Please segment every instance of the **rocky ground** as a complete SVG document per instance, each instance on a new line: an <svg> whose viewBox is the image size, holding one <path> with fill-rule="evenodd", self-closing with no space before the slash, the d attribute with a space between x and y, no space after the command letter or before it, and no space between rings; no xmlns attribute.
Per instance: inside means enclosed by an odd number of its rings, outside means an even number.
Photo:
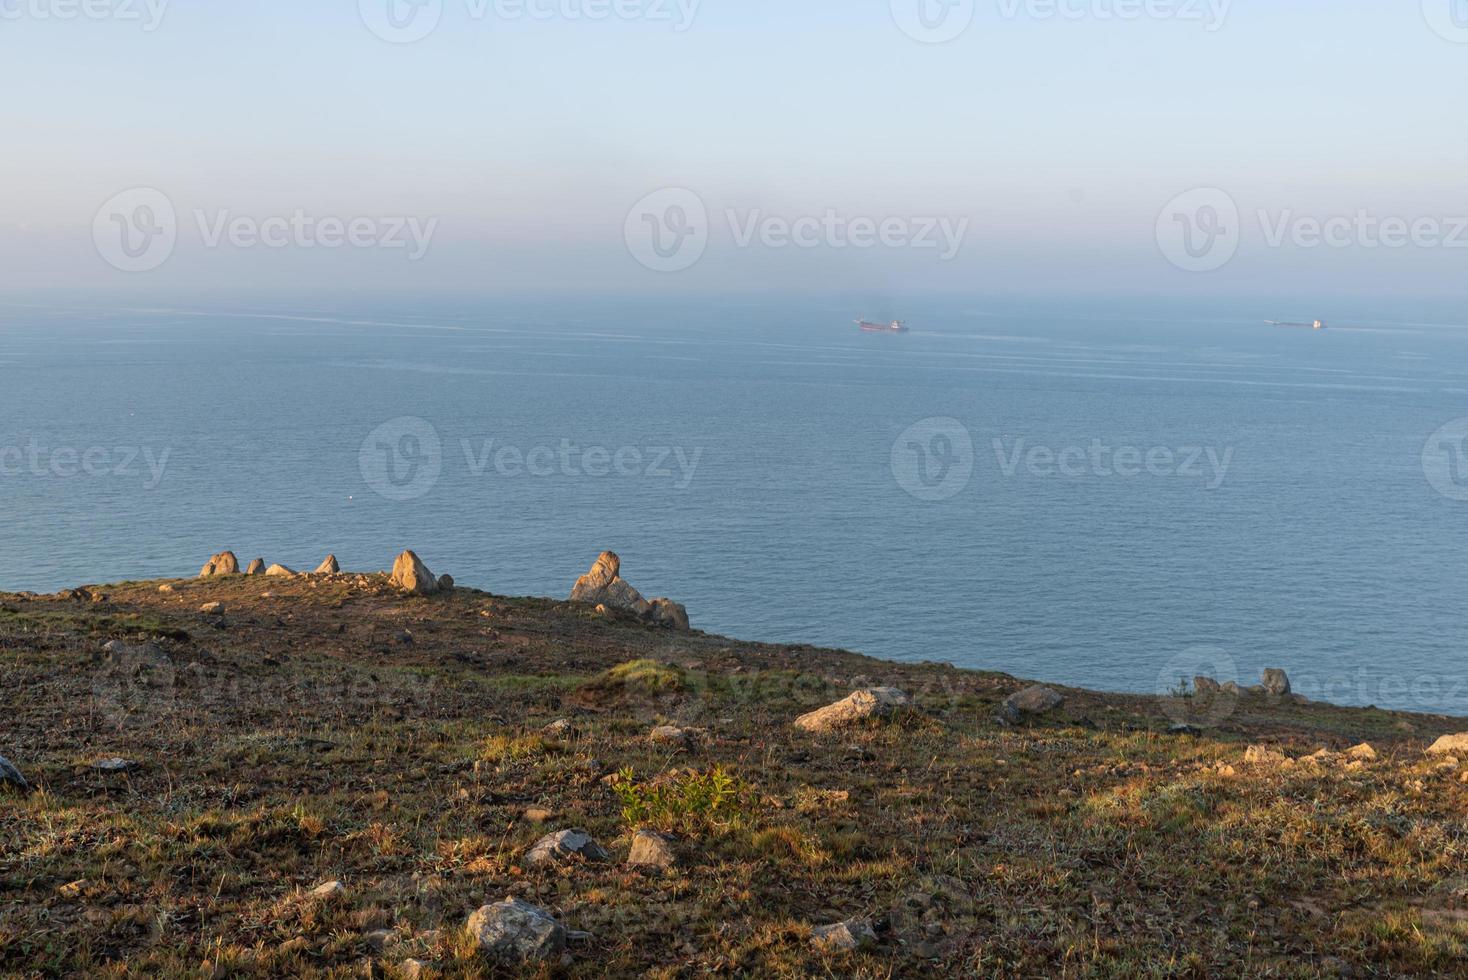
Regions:
<svg viewBox="0 0 1468 980"><path fill-rule="evenodd" d="M680 630L671 603L663 622L595 605L505 598L453 586L409 596L385 577L322 573L127 583L55 596L0 595L0 751L17 773L0 773L0 961L3 975L676 976L1285 976L1463 975L1468 963L1468 744L1436 739L1468 729L1464 720L1342 709L1249 691L1155 699L1060 689L1056 698L1014 678L931 665L893 665L842 652L752 644Z"/></svg>

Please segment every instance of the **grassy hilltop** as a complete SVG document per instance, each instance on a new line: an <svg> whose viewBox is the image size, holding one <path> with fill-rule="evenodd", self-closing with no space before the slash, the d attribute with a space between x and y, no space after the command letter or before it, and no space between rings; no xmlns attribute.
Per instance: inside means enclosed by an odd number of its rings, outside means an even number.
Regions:
<svg viewBox="0 0 1468 980"><path fill-rule="evenodd" d="M383 578L340 575L129 583L53 597L0 595L0 752L25 774L34 792L0 791L0 975L656 976L1282 976L1461 975L1468 967L1468 783L1451 758L1423 753L1438 735L1468 730L1468 722L1245 695L1194 732L1170 730L1189 702L1066 690L1063 706L1007 726L995 719L1002 701L1027 685L1011 677L660 629L585 605L499 597L461 588L427 598L403 596ZM486 955L464 926L474 911L512 896L544 910L572 933L550 959L516 963ZM913 706L829 735L795 729L794 718L867 687L903 689ZM527 866L528 851L548 833L584 829L608 855ZM677 863L665 871L626 862L637 830L666 833ZM858 950L816 941L812 930L854 918L867 921Z"/></svg>

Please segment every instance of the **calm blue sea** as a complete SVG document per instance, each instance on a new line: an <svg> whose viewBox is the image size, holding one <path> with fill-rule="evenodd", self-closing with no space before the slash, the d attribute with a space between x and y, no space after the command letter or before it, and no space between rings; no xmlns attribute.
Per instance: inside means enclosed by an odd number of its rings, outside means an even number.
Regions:
<svg viewBox="0 0 1468 980"><path fill-rule="evenodd" d="M1468 417L1468 328L1344 317L1326 332L1265 326L1264 319L1314 319L1316 310L1044 307L951 300L863 310L819 302L541 303L146 309L0 306L0 589L45 591L88 582L190 574L221 548L310 571L330 551L349 569L380 569L410 546L436 571L499 593L562 596L604 547L621 552L625 576L646 593L684 600L697 627L742 638L840 646L891 659L947 661L1063 683L1152 693L1195 669L1254 682L1263 666L1285 666L1303 693L1344 703L1468 714L1468 472L1458 464ZM856 316L908 316L911 334L863 335L849 323Z"/></svg>

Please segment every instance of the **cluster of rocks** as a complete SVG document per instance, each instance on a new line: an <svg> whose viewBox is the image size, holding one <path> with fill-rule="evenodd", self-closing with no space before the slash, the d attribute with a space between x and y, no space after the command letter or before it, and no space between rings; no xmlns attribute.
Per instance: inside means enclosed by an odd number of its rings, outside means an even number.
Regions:
<svg viewBox="0 0 1468 980"><path fill-rule="evenodd" d="M1299 697L1293 694L1290 680L1284 670L1276 668L1269 668L1263 671L1261 683L1246 688L1233 681L1220 684L1216 679L1201 675L1194 678L1193 687L1195 694L1201 696L1224 694L1234 695L1251 694L1266 695L1274 697Z"/></svg>
<svg viewBox="0 0 1468 980"><path fill-rule="evenodd" d="M449 576L435 576L415 553L409 549L398 556L393 565L391 581L394 586L412 595L428 595L452 589L455 581ZM226 551L212 556L201 570L199 577L206 579L241 574L239 562L233 551ZM261 557L249 563L243 574L276 578L295 578L301 574L289 567L278 563L267 566ZM317 576L336 576L343 573L335 554L327 556L311 574ZM172 585L164 585L159 591L175 591Z"/></svg>
<svg viewBox="0 0 1468 980"><path fill-rule="evenodd" d="M1323 748L1312 754L1293 759L1278 750L1262 745L1250 745L1245 752L1244 761L1247 765L1287 769L1300 765L1312 766L1343 765L1349 768L1358 769L1378 760L1378 753L1369 743L1362 743L1342 752L1336 752Z"/></svg>
<svg viewBox="0 0 1468 980"><path fill-rule="evenodd" d="M629 613L640 619L653 624L683 631L690 630L686 607L668 598L646 599L620 575L620 557L609 551L602 553L587 574L579 578L570 594L570 601L589 604Z"/></svg>

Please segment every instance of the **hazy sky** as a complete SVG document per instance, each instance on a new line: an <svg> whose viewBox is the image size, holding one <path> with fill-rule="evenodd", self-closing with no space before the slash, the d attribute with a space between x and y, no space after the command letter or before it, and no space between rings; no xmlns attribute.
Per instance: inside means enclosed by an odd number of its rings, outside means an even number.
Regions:
<svg viewBox="0 0 1468 980"><path fill-rule="evenodd" d="M402 0L0 0L4 212L0 217L0 291L210 292L237 297L287 291L717 290L882 288L1059 292L1312 291L1460 295L1468 268L1468 132L1461 103L1468 70L1468 0L952 0L756 0L428 0L421 10ZM145 253L160 239L159 193L173 213L165 253L118 255L109 234ZM321 248L355 221L357 244ZM1314 243L1311 221L1328 228L1331 244Z"/></svg>

